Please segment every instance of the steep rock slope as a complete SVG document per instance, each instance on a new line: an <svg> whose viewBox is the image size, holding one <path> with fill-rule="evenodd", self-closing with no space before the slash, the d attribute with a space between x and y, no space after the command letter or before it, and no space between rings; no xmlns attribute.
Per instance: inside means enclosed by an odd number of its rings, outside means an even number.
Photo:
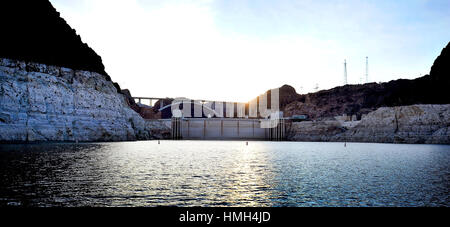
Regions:
<svg viewBox="0 0 450 227"><path fill-rule="evenodd" d="M80 37L75 30L70 27L51 4L48 0L35 0L31 1L19 0L2 0L0 3L0 17L2 33L0 37L0 58L5 58L31 62L36 62L44 64L61 66L78 70L82 70L96 72L100 74L107 75L100 56L95 53L87 44L83 43Z"/></svg>
<svg viewBox="0 0 450 227"><path fill-rule="evenodd" d="M74 70L68 68L4 59L0 59L0 141L6 142L61 141L112 141L161 138L165 132L168 137L169 128L164 125L145 121L138 114L128 107L124 96L118 93L112 82L107 80L103 75L93 72Z"/></svg>

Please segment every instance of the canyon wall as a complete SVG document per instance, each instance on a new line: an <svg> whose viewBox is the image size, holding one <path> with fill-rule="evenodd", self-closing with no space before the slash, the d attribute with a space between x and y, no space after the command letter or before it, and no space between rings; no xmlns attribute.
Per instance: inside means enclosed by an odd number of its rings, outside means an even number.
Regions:
<svg viewBox="0 0 450 227"><path fill-rule="evenodd" d="M101 58L89 45L83 42L81 38L74 29L70 27L48 0L2 0L0 4L0 21L2 21L2 34L0 37L0 58L5 58L19 60L29 62L36 62L48 65L55 65L73 69L100 73L109 79Z"/></svg>
<svg viewBox="0 0 450 227"><path fill-rule="evenodd" d="M119 93L107 76L98 73L34 63L29 63L7 59L0 59L0 141L5 142L61 141L114 141L147 139L169 137L170 129L156 121L146 121L128 106L125 97Z"/></svg>
<svg viewBox="0 0 450 227"><path fill-rule="evenodd" d="M390 143L421 143L444 144L450 144L450 104L443 105L417 105L393 107L382 107L366 115L359 121L350 123L336 120L318 121L293 122L288 129L287 135L288 140L297 141L332 141L365 142Z"/></svg>

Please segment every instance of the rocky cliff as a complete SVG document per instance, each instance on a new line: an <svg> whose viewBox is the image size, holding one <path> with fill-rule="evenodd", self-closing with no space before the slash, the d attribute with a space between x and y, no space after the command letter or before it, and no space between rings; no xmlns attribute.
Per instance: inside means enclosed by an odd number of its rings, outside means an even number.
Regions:
<svg viewBox="0 0 450 227"><path fill-rule="evenodd" d="M157 101L152 107L145 105L141 105L135 102L129 90L128 89L124 89L120 91L126 98L128 106L134 110L135 112L139 113L139 115L145 119L154 119L171 118L171 109L169 108L166 109L161 112L162 111L159 111L160 106L160 102L163 101L163 103L169 104L172 103L173 99L168 98L160 100Z"/></svg>
<svg viewBox="0 0 450 227"><path fill-rule="evenodd" d="M417 105L393 107L382 107L376 110L363 117L360 121L354 122L350 125L345 122L334 120L317 121L295 122L288 128L287 136L288 140L297 141L340 141L367 142L390 143L421 143L450 144L450 105Z"/></svg>
<svg viewBox="0 0 450 227"><path fill-rule="evenodd" d="M35 0L31 1L21 0L2 0L0 3L0 17L2 33L0 37L0 58L5 58L45 64L61 66L78 70L90 71L105 75L108 80L110 80L106 73L101 57L90 48L87 44L83 43L80 36L65 21L51 4L48 0Z"/></svg>
<svg viewBox="0 0 450 227"><path fill-rule="evenodd" d="M64 141L111 141L162 138L170 135L170 128L161 122L156 121L152 122L146 121L127 105L127 100L121 92L120 87L117 83L113 83L106 72L100 56L96 54L64 20L48 0L35 0L31 1L17 0L5 0L0 3L0 18L2 22L2 34L0 38L0 142Z"/></svg>
<svg viewBox="0 0 450 227"><path fill-rule="evenodd" d="M6 142L41 141L113 141L160 138L170 135L170 129L162 123L146 121L128 106L124 95L118 93L113 83L103 75L93 72L74 70L68 68L6 59L0 59L0 141Z"/></svg>

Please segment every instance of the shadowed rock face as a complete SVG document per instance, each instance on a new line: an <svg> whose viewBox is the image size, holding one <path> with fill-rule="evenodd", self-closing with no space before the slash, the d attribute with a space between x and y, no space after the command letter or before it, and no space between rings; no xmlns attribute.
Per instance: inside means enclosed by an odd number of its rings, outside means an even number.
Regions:
<svg viewBox="0 0 450 227"><path fill-rule="evenodd" d="M136 112L140 114L144 119L155 119L170 118L171 116L171 109L169 108L166 109L161 112L159 111L160 105L161 100L159 100L155 103L153 107L142 105L138 105L132 97L131 93L128 89L124 89L119 92L125 96L128 106ZM168 98L162 100L165 105L169 104L174 100Z"/></svg>
<svg viewBox="0 0 450 227"><path fill-rule="evenodd" d="M136 112L139 113L140 108L136 103L134 99L133 99L129 90L128 89L124 89L119 92L121 93L125 96L128 106Z"/></svg>
<svg viewBox="0 0 450 227"><path fill-rule="evenodd" d="M87 44L83 43L80 37L75 30L70 27L51 4L48 0L35 0L31 1L17 0L2 0L0 3L0 21L2 21L0 41L0 58L5 58L65 67L77 70L82 70L100 73L107 76L108 81L109 80L100 56L95 53Z"/></svg>
<svg viewBox="0 0 450 227"><path fill-rule="evenodd" d="M435 79L438 80L444 80L449 81L450 79L450 41L449 43L442 51L440 55L441 56L438 56L433 65L431 68L430 75L438 78Z"/></svg>
<svg viewBox="0 0 450 227"><path fill-rule="evenodd" d="M292 102L301 99L301 95L297 94L295 89L291 86L287 85L283 85L279 90L280 96L280 105L283 107Z"/></svg>

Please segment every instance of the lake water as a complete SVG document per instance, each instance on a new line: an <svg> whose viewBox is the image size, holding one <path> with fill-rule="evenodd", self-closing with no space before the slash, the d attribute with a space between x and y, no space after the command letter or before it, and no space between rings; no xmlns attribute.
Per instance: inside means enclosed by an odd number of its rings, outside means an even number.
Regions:
<svg viewBox="0 0 450 227"><path fill-rule="evenodd" d="M224 206L450 206L449 190L450 186L450 145L418 145L347 143L346 147L341 143L279 142L250 141L247 147L244 141L160 141L131 142L66 144L0 145L0 206Z"/></svg>

